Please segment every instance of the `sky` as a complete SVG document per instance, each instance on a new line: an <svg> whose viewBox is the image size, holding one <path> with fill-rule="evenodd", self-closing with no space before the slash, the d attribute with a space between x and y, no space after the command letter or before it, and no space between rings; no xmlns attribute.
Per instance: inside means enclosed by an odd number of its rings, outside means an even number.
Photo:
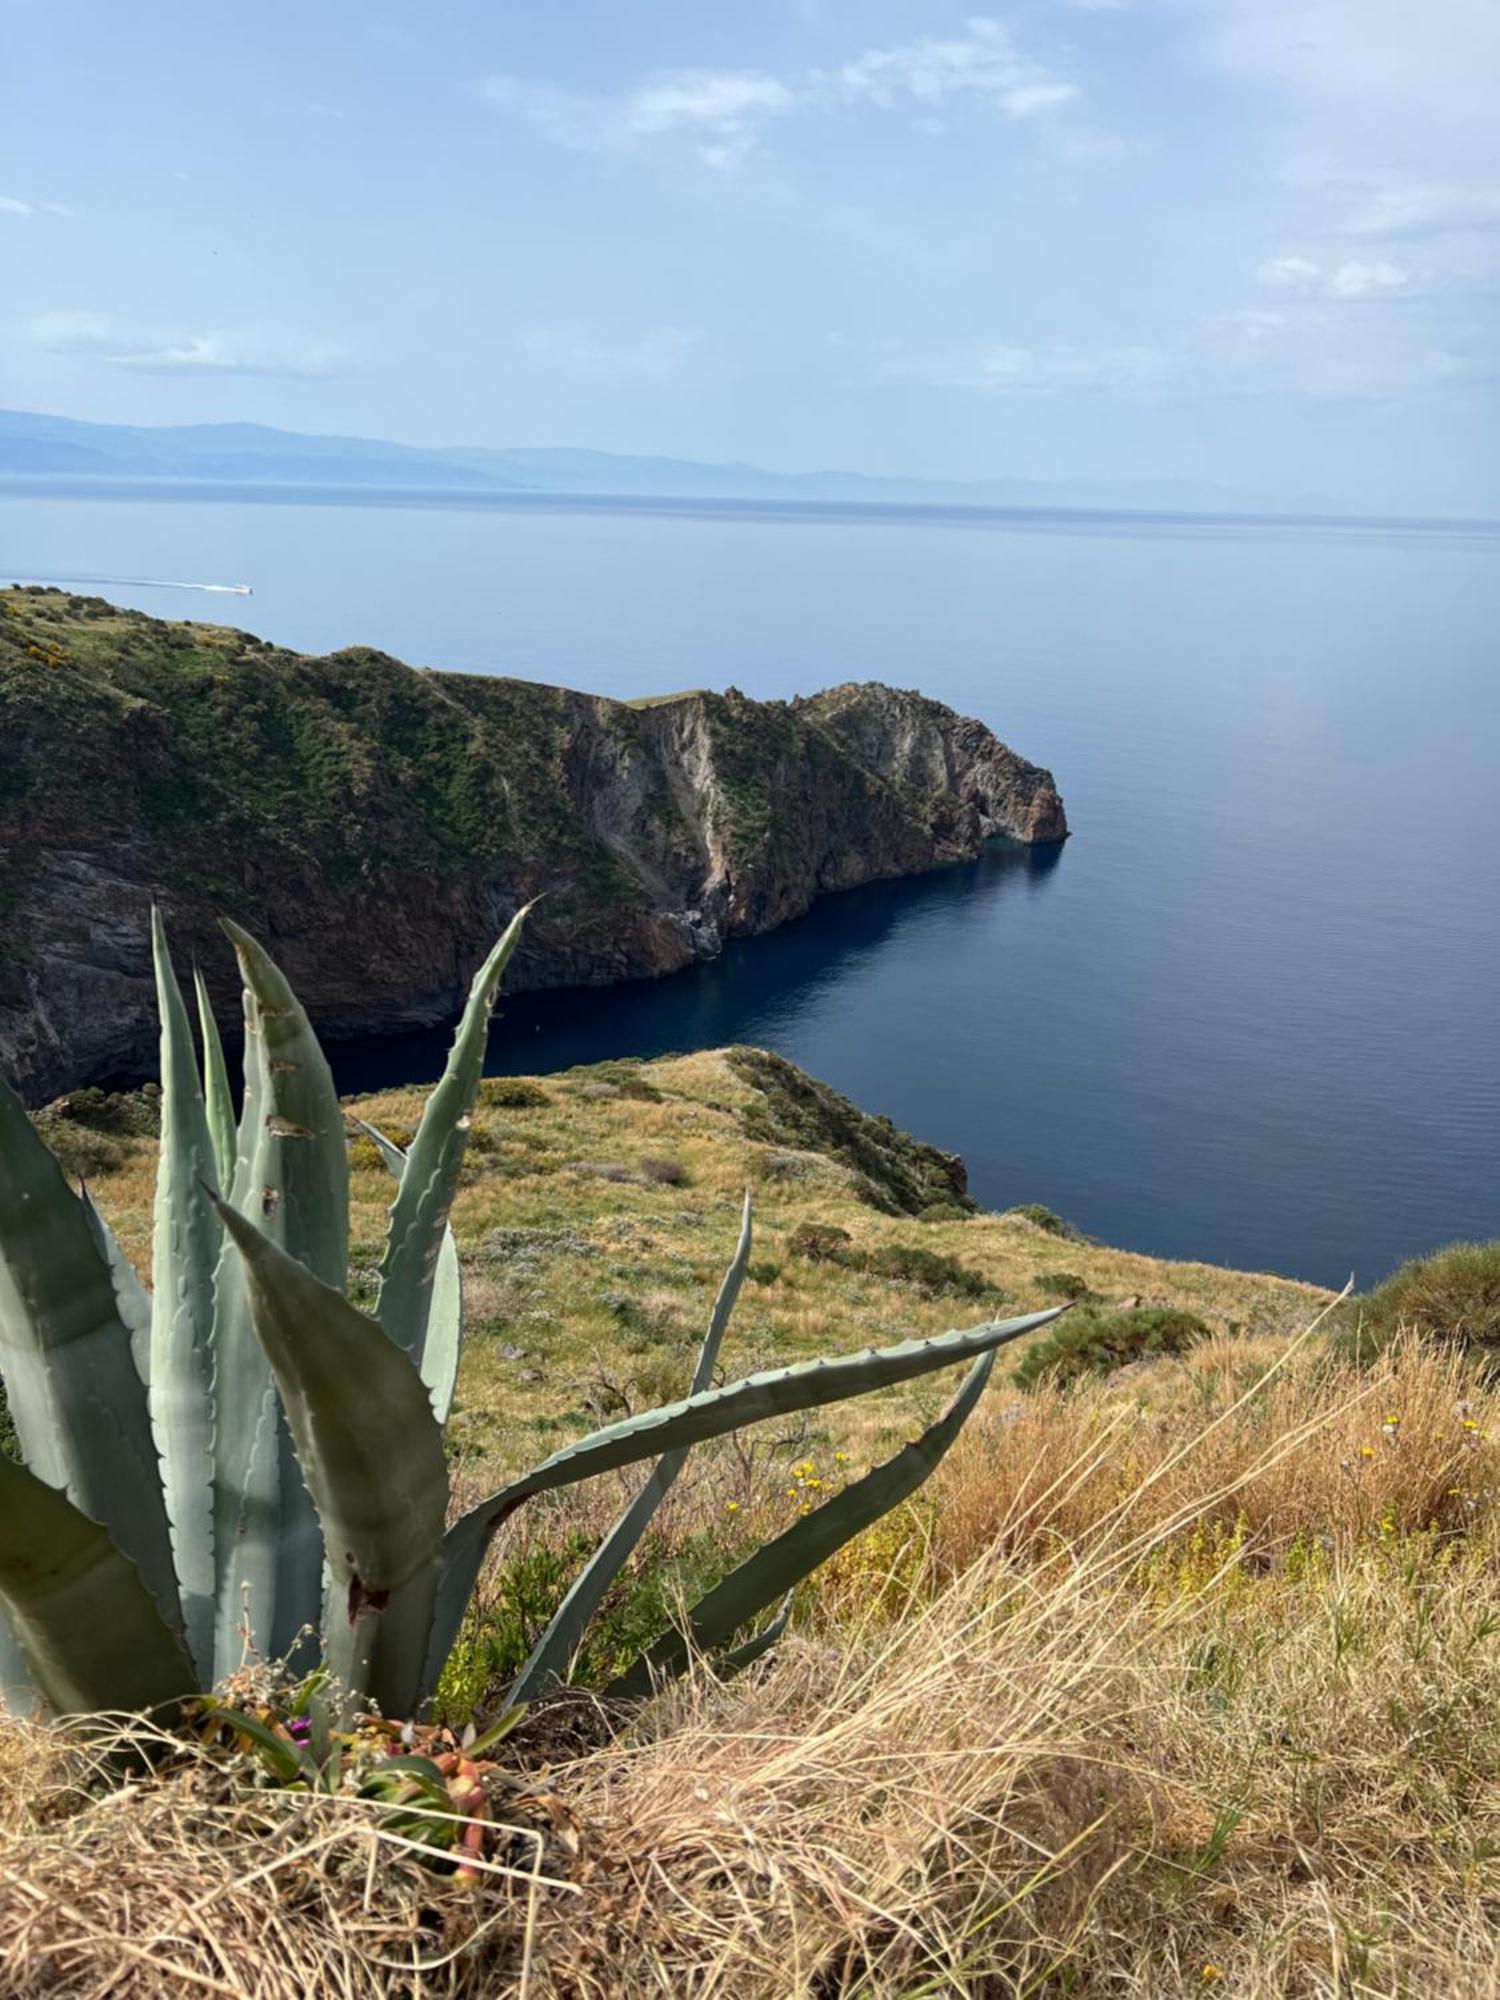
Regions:
<svg viewBox="0 0 1500 2000"><path fill-rule="evenodd" d="M925 0L425 0L421 8L339 1L0 0L0 405L144 425L239 420L433 445L551 445L940 478L1190 479L1258 493L1274 503L1500 515L1500 0L1029 0L979 13Z"/></svg>

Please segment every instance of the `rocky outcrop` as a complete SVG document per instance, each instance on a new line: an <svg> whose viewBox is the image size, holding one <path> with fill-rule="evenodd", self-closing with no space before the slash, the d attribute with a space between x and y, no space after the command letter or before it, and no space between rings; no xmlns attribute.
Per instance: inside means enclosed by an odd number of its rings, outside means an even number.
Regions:
<svg viewBox="0 0 1500 2000"><path fill-rule="evenodd" d="M788 705L700 691L634 704L509 679L418 671L365 648L309 659L222 627L168 623L55 591L0 591L0 1067L33 1101L93 1079L151 1069L156 1041L146 927L151 900L162 903L183 958L199 960L226 1021L236 1010L234 971L214 918L229 913L264 937L331 1038L431 1023L455 1012L484 947L523 900L545 893L508 983L531 988L664 974L804 912L821 892L973 859L992 837L1060 841L1068 829L1050 774L1014 755L983 726L915 693L853 683Z"/></svg>

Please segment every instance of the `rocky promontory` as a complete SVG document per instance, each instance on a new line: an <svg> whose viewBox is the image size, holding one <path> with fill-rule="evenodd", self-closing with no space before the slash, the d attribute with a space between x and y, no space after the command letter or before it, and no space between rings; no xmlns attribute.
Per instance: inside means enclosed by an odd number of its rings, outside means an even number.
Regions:
<svg viewBox="0 0 1500 2000"><path fill-rule="evenodd" d="M231 628L163 621L55 590L0 591L0 1069L34 1101L97 1078L151 1068L156 1040L146 914L160 901L183 956L199 960L227 1023L238 1009L232 966L214 918L225 912L261 935L283 964L322 1032L332 1038L432 1023L454 1013L485 947L522 901L546 892L507 982L513 990L661 975L805 912L820 893L972 859L996 836L1037 843L1064 839L1067 820L1050 774L1018 757L980 724L916 693L856 682L786 704L700 691L629 703L507 678L418 670L364 647L308 658Z"/></svg>

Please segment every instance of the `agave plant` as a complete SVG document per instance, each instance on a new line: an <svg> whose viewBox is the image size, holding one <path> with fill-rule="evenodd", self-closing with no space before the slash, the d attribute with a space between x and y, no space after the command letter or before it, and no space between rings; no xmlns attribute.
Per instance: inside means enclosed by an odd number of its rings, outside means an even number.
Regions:
<svg viewBox="0 0 1500 2000"><path fill-rule="evenodd" d="M582 1437L450 1523L443 1429L454 1393L462 1329L459 1263L449 1219L478 1088L493 1001L525 920L521 911L476 974L445 1071L405 1152L372 1130L396 1181L373 1315L347 1299L348 1153L345 1120L324 1055L283 974L252 937L226 922L244 982L243 1102L236 1118L222 1046L200 977L196 986L203 1069L159 915L152 920L161 1034L161 1131L149 1295L83 1189L74 1192L9 1087L0 1082L0 1368L22 1457L0 1456L0 1675L13 1703L40 1698L57 1711L164 1711L255 1658L296 1657L344 1690L345 1706L409 1717L432 1695L498 1528L531 1496L654 1458L640 1493L576 1581L509 1693L519 1703L563 1679L593 1614L694 1445L766 1416L800 1412L967 1360L973 1365L951 1409L922 1436L740 1564L621 1680L620 1693L643 1692L702 1650L733 1671L774 1641L786 1614L734 1650L732 1641L843 1542L915 1488L947 1449L985 1386L997 1348L1056 1316L1051 1311L713 1385L718 1353L751 1251L749 1204L686 1398Z"/></svg>

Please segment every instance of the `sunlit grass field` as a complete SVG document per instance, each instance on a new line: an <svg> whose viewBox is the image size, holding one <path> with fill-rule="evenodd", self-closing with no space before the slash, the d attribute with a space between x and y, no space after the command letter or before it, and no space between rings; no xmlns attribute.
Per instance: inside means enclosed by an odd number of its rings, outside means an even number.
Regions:
<svg viewBox="0 0 1500 2000"><path fill-rule="evenodd" d="M1179 1307L1208 1329L1187 1351L1022 1391L1004 1353L986 1402L930 1484L801 1587L789 1633L768 1665L724 1686L701 1671L622 1726L583 1698L517 1733L516 1866L479 1896L436 1888L344 1803L237 1798L195 1766L79 1812L57 1732L0 1733L0 1991L74 1994L229 1993L827 1996L1500 1995L1500 1403L1464 1357L1405 1337L1361 1368L1329 1336L1351 1309L1300 1283L1137 1257L1062 1233L1046 1216L965 1214L957 1200L914 1201L941 1164L721 1052L487 1085L457 1211L470 1329L454 1427L458 1485L470 1495L582 1428L681 1391L751 1185L758 1219L754 1262L722 1361L727 1374L1080 1298L1083 1309ZM909 1435L946 1393L931 1383L695 1452L579 1667L594 1682L718 1568ZM634 1486L627 1473L516 1517L442 1691L450 1714L486 1713L585 1551ZM137 1258L150 1230L152 1145L123 1140L92 1178L96 1196ZM353 1141L356 1287L369 1287L389 1184L372 1146ZM350 1108L398 1137L417 1122L419 1093L391 1093Z"/></svg>

